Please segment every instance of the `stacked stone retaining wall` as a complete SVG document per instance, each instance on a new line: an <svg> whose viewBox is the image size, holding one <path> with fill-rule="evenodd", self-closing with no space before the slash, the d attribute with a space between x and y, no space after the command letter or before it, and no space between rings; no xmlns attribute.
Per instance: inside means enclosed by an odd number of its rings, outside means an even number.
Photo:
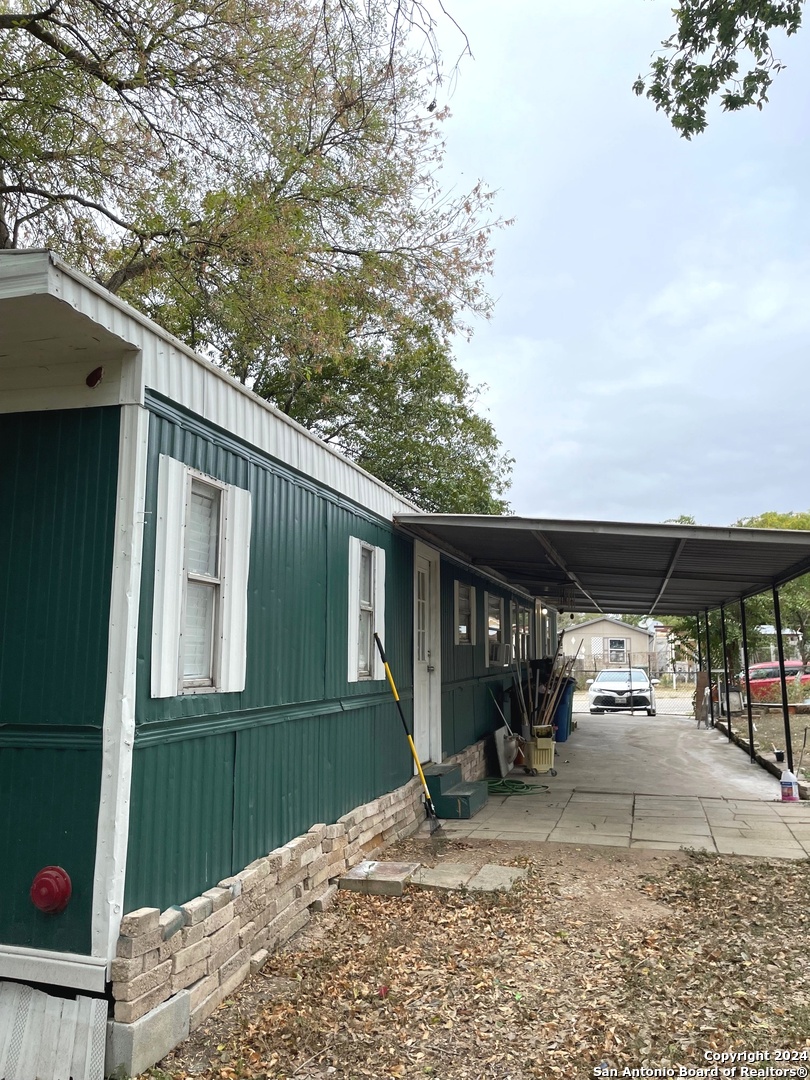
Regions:
<svg viewBox="0 0 810 1080"><path fill-rule="evenodd" d="M336 890L335 880L355 864L390 843L413 833L424 819L423 791L416 777L402 787L352 810L332 825L318 824L188 902L161 912L158 908L143 908L127 914L122 920L116 955L111 968L114 1028L134 1024L181 992L188 995L188 1032L197 1029L251 972L259 970L271 952L279 948L308 922L311 912L326 909ZM487 773L483 741L446 760L460 765L465 780L479 779Z"/></svg>

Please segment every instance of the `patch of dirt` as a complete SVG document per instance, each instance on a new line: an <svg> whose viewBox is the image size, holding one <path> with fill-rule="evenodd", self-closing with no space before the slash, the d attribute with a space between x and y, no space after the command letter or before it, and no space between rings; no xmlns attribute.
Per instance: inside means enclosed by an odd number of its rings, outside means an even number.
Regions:
<svg viewBox="0 0 810 1080"><path fill-rule="evenodd" d="M524 866L529 873L508 892L493 894L408 889L403 897L375 897L339 891L333 908L318 916L217 1011L208 1023L150 1073L153 1078L224 1080L358 1080L369 1077L440 1077L444 1080L538 1080L545 1077L590 1078L596 1068L703 1068L706 1052L792 1050L810 1065L810 879L807 863L659 851L548 844L411 839L384 852L391 861L494 863Z"/></svg>

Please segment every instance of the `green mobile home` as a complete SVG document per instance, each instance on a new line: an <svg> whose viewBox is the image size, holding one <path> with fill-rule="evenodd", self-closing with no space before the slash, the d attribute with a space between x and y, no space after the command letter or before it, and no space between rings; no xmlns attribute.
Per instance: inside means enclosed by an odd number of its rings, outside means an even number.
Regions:
<svg viewBox="0 0 810 1080"><path fill-rule="evenodd" d="M21 1052L42 1038L35 1002L43 996L89 1035L74 1075L101 1075L106 1036L106 1068L143 1069L205 1019L266 954L302 926L338 874L385 841L416 829L423 813L419 786L371 634L381 634L423 761L460 760L469 778L483 773L481 747L498 720L490 689L508 685L510 650L529 656L545 650L533 599L396 527L396 517L417 509L130 308L44 250L0 252L0 530L0 804L4 897L0 912L0 1066L15 1075L2 1027L24 1024Z"/></svg>

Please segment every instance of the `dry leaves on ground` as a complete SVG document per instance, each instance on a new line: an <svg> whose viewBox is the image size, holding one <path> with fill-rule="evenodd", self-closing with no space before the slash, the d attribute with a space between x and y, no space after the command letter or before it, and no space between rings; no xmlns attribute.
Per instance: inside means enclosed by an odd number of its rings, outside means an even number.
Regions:
<svg viewBox="0 0 810 1080"><path fill-rule="evenodd" d="M618 1068L704 1066L704 1051L810 1049L809 863L553 845L446 843L439 852L430 842L412 840L385 853L394 860L496 862L525 866L530 873L507 894L443 893L412 888L400 899L340 892L331 911L314 917L311 925L217 1012L209 1024L152 1071L153 1077L286 1080L436 1077L453 1080L589 1077L600 1063Z"/></svg>

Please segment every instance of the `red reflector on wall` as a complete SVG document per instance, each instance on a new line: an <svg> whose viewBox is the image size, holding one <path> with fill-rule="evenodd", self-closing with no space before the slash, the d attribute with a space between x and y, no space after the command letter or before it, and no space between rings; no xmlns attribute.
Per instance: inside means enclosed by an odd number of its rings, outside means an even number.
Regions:
<svg viewBox="0 0 810 1080"><path fill-rule="evenodd" d="M48 866L39 871L34 878L30 890L30 897L33 904L41 911L52 914L59 913L65 909L73 892L70 878L66 871L58 866Z"/></svg>

